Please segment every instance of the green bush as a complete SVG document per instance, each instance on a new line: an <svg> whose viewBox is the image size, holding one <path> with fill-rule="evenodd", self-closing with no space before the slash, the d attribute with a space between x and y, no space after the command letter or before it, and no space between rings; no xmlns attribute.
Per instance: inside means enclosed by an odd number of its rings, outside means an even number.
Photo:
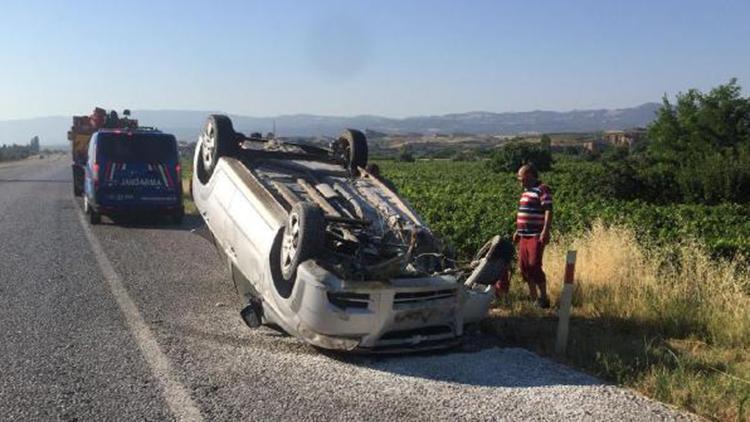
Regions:
<svg viewBox="0 0 750 422"><path fill-rule="evenodd" d="M674 105L665 97L657 118L650 126L648 132L649 143L645 152L651 160L672 174L681 202L716 204L723 202L750 202L750 98L741 97L741 88L733 78L728 84L718 86L706 94L694 89L678 95ZM639 170L643 175L654 176L647 166ZM651 178L641 177L648 182Z"/></svg>
<svg viewBox="0 0 750 422"><path fill-rule="evenodd" d="M539 145L523 142L513 141L504 146L492 154L488 164L491 169L496 172L515 172L523 165L527 163L533 163L539 171L546 171L551 169L552 163L552 158L549 150Z"/></svg>

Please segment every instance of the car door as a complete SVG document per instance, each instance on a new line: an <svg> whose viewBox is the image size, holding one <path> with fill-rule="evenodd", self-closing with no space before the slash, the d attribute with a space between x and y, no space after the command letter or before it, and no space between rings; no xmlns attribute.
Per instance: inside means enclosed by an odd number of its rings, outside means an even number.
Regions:
<svg viewBox="0 0 750 422"><path fill-rule="evenodd" d="M229 257L234 258L236 254L233 246L234 240L234 228L228 216L229 207L236 190L222 167L218 166L209 183L209 190L204 202L201 213L218 243L218 247Z"/></svg>

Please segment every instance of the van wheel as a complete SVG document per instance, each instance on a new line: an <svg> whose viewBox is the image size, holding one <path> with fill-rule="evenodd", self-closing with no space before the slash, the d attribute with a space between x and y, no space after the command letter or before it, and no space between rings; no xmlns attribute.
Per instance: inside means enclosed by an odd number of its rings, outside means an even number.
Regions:
<svg viewBox="0 0 750 422"><path fill-rule="evenodd" d="M88 216L90 224L96 225L101 223L101 215L92 208L88 200L88 197L84 196L84 211Z"/></svg>
<svg viewBox="0 0 750 422"><path fill-rule="evenodd" d="M308 202L298 202L291 209L283 234L280 254L281 268L281 273L285 281L294 281L298 265L306 260L314 257L324 247L325 229L325 222L322 210L317 206Z"/></svg>
<svg viewBox="0 0 750 422"><path fill-rule="evenodd" d="M366 137L361 131L353 129L346 129L340 136L338 140L344 150L344 157L347 161L348 166L353 172L359 167L363 168L367 165L368 159L368 147Z"/></svg>
<svg viewBox="0 0 750 422"><path fill-rule="evenodd" d="M210 177L220 157L225 156L238 156L240 151L240 146L230 118L224 115L210 115L205 124L199 138L201 153L200 160L207 178Z"/></svg>
<svg viewBox="0 0 750 422"><path fill-rule="evenodd" d="M181 225L183 221L184 217L184 208L180 207L179 209L172 214L172 222L176 225Z"/></svg>
<svg viewBox="0 0 750 422"><path fill-rule="evenodd" d="M83 195L84 175L80 168L74 166L72 172L73 170L73 186L74 196L78 197Z"/></svg>

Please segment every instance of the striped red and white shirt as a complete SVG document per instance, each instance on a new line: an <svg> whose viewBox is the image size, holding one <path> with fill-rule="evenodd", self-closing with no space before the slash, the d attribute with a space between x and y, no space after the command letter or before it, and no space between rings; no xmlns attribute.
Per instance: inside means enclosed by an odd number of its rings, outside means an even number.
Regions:
<svg viewBox="0 0 750 422"><path fill-rule="evenodd" d="M520 199L516 222L517 226L517 231L520 236L534 236L540 234L544 228L545 211L552 210L552 195L548 186L541 184L531 188L525 188Z"/></svg>

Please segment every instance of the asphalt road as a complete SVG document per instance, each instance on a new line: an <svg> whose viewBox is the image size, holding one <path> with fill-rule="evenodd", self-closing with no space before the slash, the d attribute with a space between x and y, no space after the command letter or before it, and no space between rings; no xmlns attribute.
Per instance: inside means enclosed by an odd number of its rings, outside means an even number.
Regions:
<svg viewBox="0 0 750 422"><path fill-rule="evenodd" d="M200 222L189 217L180 228L161 221L115 224L105 218L102 225L92 227L84 222L80 201L73 200L67 156L0 165L0 420L382 420L386 419L475 420L664 420L692 418L629 391L603 384L593 378L518 349L502 348L490 338L472 337L464 349L429 355L393 357L364 357L323 353L267 328L250 330L241 322L232 284L211 244L188 231Z"/></svg>

